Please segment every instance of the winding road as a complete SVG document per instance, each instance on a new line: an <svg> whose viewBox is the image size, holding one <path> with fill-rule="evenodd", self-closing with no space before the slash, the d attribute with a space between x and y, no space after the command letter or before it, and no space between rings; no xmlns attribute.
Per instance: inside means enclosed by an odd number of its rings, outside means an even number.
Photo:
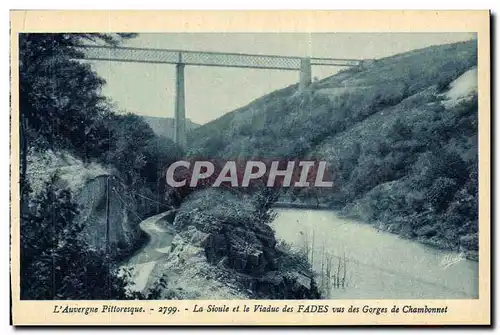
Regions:
<svg viewBox="0 0 500 335"><path fill-rule="evenodd" d="M166 219L170 212L169 211L148 218L139 223L139 227L148 235L149 239L148 243L136 252L124 266L133 268L131 272L132 279L134 283L130 288L136 291L143 291L147 284L151 274L156 265L162 261L165 254L169 251L171 243L175 234L174 228L170 226Z"/></svg>

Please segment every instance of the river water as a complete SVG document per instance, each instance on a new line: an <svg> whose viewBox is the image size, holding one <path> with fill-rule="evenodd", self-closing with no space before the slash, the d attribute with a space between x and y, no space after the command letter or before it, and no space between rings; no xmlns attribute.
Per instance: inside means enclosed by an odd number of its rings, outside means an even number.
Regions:
<svg viewBox="0 0 500 335"><path fill-rule="evenodd" d="M330 299L382 299L386 298L401 299L433 299L478 298L478 262L463 259L461 254L432 249L417 242L401 238L396 235L380 231L369 225L342 218L332 211L322 210L290 209L277 209L278 216L272 224L276 232L276 237L291 243L293 247L299 249L309 245L312 250L314 271L321 273L329 259L333 263L333 273L337 270L339 259L341 265L340 278L345 278L343 287L334 287L329 290ZM325 276L318 276L318 282L323 281L319 278Z"/></svg>

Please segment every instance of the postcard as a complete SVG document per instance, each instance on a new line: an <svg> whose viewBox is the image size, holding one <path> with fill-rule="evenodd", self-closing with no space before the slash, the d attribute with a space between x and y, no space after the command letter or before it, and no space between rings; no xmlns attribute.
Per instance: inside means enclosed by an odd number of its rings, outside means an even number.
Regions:
<svg viewBox="0 0 500 335"><path fill-rule="evenodd" d="M11 11L11 323L16 326L39 325L483 325L491 324L490 159L490 12L486 11Z"/></svg>

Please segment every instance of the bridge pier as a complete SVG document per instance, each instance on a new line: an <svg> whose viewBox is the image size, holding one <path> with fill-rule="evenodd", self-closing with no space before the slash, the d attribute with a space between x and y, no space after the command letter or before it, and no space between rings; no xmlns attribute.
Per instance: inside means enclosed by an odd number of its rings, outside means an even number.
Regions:
<svg viewBox="0 0 500 335"><path fill-rule="evenodd" d="M301 59L300 69L299 88L299 92L303 91L305 89L309 86L311 85L312 80L311 59L309 58L305 58Z"/></svg>
<svg viewBox="0 0 500 335"><path fill-rule="evenodd" d="M180 63L176 65L176 89L175 112L175 141L181 148L185 148L186 144L186 125L185 118L186 120L185 107L185 95L184 72L185 64Z"/></svg>

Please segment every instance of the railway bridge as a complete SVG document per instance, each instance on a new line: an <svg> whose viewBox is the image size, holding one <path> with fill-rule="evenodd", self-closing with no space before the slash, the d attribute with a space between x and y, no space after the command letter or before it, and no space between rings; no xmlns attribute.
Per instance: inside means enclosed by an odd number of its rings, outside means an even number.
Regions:
<svg viewBox="0 0 500 335"><path fill-rule="evenodd" d="M84 60L100 61L160 64L172 65L176 66L175 123L175 142L183 148L186 144L186 126L185 91L184 70L186 66L206 66L261 69L270 70L299 71L299 90L303 90L311 84L312 76L312 66L350 67L363 65L364 60L358 59L301 57L255 54L196 51L165 49L121 47L108 46L86 45L84 49Z"/></svg>

